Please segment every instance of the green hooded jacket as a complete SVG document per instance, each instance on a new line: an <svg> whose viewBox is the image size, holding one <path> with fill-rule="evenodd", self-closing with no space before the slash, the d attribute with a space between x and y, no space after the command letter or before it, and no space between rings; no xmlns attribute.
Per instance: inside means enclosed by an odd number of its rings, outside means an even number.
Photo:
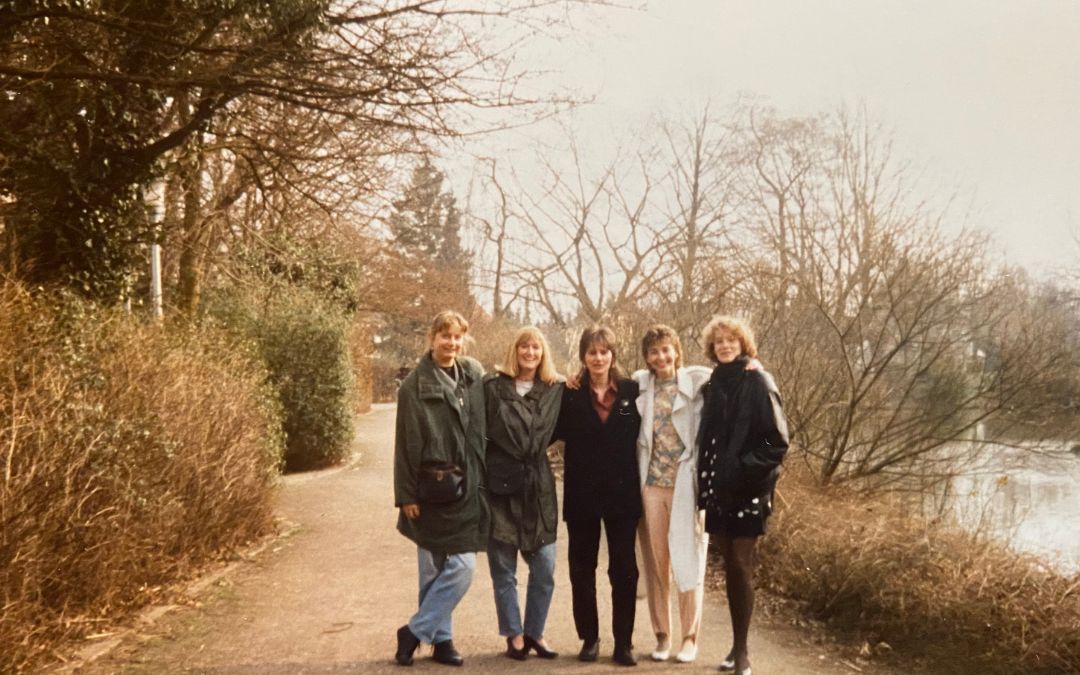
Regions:
<svg viewBox="0 0 1080 675"><path fill-rule="evenodd" d="M428 353L402 382L398 394L395 443L394 485L396 506L419 502L421 515L412 521L399 512L398 531L421 547L436 553L449 554L486 550L490 525L490 515L484 483L485 416L482 366L474 359L463 357L457 359L460 380L456 390L442 374ZM464 470L467 493L458 501L448 504L423 504L417 498L417 484L421 463L454 463Z"/></svg>

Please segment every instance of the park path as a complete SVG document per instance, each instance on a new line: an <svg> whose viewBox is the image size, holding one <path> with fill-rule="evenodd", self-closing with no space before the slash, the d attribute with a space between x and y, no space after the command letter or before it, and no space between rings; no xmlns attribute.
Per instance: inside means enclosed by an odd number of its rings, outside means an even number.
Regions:
<svg viewBox="0 0 1080 675"><path fill-rule="evenodd" d="M416 608L415 547L396 532L392 490L393 406L376 406L375 410L358 418L357 440L352 460L343 468L286 477L277 505L285 533L199 590L189 606L168 612L136 630L108 653L73 670L80 673L378 673L464 672L431 661L429 647L421 648L412 670L393 665L394 632ZM486 556L480 555L472 588L454 613L454 641L465 657L465 669L478 672L559 673L627 672L610 661L611 634L602 636L600 662L587 664L574 659L580 645L572 624L564 529L560 529L557 586L546 634L549 644L564 655L552 662L534 658L519 664L501 655L506 643L497 634ZM758 625L753 628L751 648L755 675L806 675L851 672L836 655L814 645L796 629L778 625ZM699 659L695 664L655 663L647 658L653 644L645 600L639 600L634 640L640 666L634 672L713 673L729 644L730 629L722 596L711 589L707 594ZM597 577L601 603L609 593L603 568ZM610 605L601 604L601 626L610 626ZM522 582L527 571L522 563L518 571Z"/></svg>

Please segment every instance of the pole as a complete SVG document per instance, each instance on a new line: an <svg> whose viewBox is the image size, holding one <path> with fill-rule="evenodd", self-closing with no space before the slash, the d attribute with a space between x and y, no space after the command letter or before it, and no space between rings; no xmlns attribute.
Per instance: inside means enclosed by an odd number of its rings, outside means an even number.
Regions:
<svg viewBox="0 0 1080 675"><path fill-rule="evenodd" d="M159 320L163 317L161 267L161 246L155 239L150 248L151 304L154 318ZM162 180L158 179L153 182L150 189L149 209L153 225L159 225L163 219L165 211L164 184Z"/></svg>

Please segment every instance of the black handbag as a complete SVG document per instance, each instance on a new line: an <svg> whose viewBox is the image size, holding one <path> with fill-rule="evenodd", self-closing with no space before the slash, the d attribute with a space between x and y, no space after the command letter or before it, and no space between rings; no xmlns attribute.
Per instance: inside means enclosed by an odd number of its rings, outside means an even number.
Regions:
<svg viewBox="0 0 1080 675"><path fill-rule="evenodd" d="M525 464L511 458L497 459L498 455L489 455L487 463L487 488L493 495L506 496L520 494L524 489L526 470Z"/></svg>
<svg viewBox="0 0 1080 675"><path fill-rule="evenodd" d="M417 488L417 499L422 504L446 504L455 502L464 497L466 490L465 476L461 468L451 463L421 464Z"/></svg>

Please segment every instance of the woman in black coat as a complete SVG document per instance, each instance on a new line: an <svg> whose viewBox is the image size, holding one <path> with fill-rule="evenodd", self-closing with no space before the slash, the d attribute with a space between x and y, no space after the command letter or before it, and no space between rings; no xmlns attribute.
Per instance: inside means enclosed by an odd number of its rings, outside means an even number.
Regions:
<svg viewBox="0 0 1080 675"><path fill-rule="evenodd" d="M640 418L635 402L639 392L637 383L624 377L616 362L616 343L614 333L606 327L593 327L584 331L579 342L579 357L584 367L580 389L564 391L555 437L566 441L563 516L567 526L573 613L577 632L583 643L578 659L585 661L597 660L599 648L599 631L596 594L596 573L601 522L607 535L609 563L608 574L612 589L612 626L614 641L613 660L622 665L635 665L631 644L635 616L638 573L634 543L635 533L642 511L636 450Z"/></svg>
<svg viewBox="0 0 1080 675"><path fill-rule="evenodd" d="M487 556L493 585L499 630L507 642L506 656L523 661L531 650L544 659L557 657L544 640L545 626L555 584L554 575L558 513L555 481L546 452L555 428L562 398L563 385L553 366L547 341L537 327L527 326L518 330L499 372L485 380L488 437L486 458L488 495L492 514L492 524ZM524 618L523 622L518 599L517 564L519 553L529 568Z"/></svg>
<svg viewBox="0 0 1080 675"><path fill-rule="evenodd" d="M764 534L780 466L788 447L787 427L778 391L772 377L762 369L746 369L747 363L758 355L753 333L744 321L724 316L713 319L704 330L703 339L706 354L717 364L708 383L702 387L704 402L699 433L699 506L706 510L706 529L720 550L724 560L726 586L733 631L733 646L719 669L751 674L747 642L754 601L753 580L753 556L757 538Z"/></svg>

